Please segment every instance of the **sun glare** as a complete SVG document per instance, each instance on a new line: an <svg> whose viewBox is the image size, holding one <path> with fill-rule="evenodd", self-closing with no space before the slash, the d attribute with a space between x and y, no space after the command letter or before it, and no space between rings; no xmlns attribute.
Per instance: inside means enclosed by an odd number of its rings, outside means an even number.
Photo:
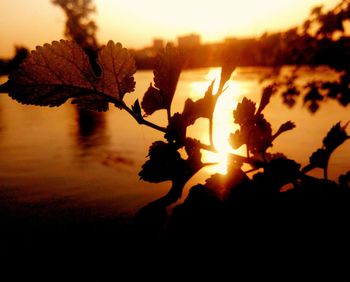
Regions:
<svg viewBox="0 0 350 282"><path fill-rule="evenodd" d="M213 140L217 153L204 153L204 162L210 162L217 163L217 165L211 166L207 169L212 173L217 173L226 174L227 172L228 153L233 153L242 154L243 152L241 149L237 150L233 150L229 142L230 133L233 133L238 127L233 121L233 111L236 107L238 102L237 100L240 94L239 84L231 79L225 86L226 90L221 95L218 100L214 111L213 122ZM217 91L219 84L221 69L219 68L211 68L205 77L206 82L193 82L192 85L193 91L197 93L204 93L208 87L209 83L215 79L214 90L214 94Z"/></svg>

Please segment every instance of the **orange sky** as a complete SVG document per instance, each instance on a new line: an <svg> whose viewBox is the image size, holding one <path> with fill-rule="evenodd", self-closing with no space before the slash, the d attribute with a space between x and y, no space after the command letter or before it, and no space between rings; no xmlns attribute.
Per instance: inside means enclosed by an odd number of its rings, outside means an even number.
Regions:
<svg viewBox="0 0 350 282"><path fill-rule="evenodd" d="M177 35L187 34L192 32L201 34L204 42L219 41L225 37L234 36L251 36L260 35L265 31L274 31L288 28L302 22L309 12L310 8L321 3L329 7L333 6L339 0L217 0L213 1L197 0L95 0L97 12L95 19L99 28L98 37L100 43L104 43L111 39L119 41L126 47L137 48L151 44L153 38L160 37L173 42ZM49 0L0 0L0 25L2 30L0 34L0 56L12 56L14 44L27 46L32 49L36 46L62 38L63 34L65 19L61 10L51 4Z"/></svg>

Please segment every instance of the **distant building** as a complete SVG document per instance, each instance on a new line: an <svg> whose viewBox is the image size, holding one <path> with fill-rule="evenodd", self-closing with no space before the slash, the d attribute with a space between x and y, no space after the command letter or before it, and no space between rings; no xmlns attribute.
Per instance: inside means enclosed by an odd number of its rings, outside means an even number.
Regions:
<svg viewBox="0 0 350 282"><path fill-rule="evenodd" d="M189 34L191 35L179 36L177 39L178 43L178 47L181 48L188 48L197 47L201 45L201 39L200 35L196 34Z"/></svg>
<svg viewBox="0 0 350 282"><path fill-rule="evenodd" d="M164 40L162 39L153 39L153 45L152 47L157 50L163 49L164 45Z"/></svg>

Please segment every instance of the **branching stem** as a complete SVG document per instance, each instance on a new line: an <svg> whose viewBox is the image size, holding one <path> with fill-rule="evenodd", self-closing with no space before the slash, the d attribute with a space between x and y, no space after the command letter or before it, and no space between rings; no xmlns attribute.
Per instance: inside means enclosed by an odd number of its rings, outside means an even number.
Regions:
<svg viewBox="0 0 350 282"><path fill-rule="evenodd" d="M124 103L121 104L122 109L126 110L139 124L142 124L159 131L162 132L166 132L166 128L159 126L155 124L144 119L143 117L136 114Z"/></svg>

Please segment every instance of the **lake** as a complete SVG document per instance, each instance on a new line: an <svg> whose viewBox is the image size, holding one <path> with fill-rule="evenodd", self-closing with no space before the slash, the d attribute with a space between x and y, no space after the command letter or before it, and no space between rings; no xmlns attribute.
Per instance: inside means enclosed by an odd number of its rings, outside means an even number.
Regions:
<svg viewBox="0 0 350 282"><path fill-rule="evenodd" d="M166 193L171 183L153 184L139 180L138 173L148 153L148 148L154 141L163 139L162 134L144 126L140 126L125 112L111 106L110 111L103 114L90 115L80 111L74 105L66 104L58 108L48 108L22 105L12 100L6 95L0 95L0 213L14 219L30 216L48 220L65 216L70 219L82 216L86 218L111 217L120 217L130 215L149 202ZM296 122L296 128L280 136L273 145L272 152L282 152L303 165L307 164L310 154L322 145L322 139L331 127L338 121L346 122L350 119L349 110L332 101L322 105L319 111L312 115L302 105L301 98L291 110L283 105L281 96L274 96L264 112L274 131L287 120ZM218 161L218 165L204 169L195 176L185 187L184 197L192 185L204 182L212 173L225 172L226 152L230 150L227 139L230 132L234 132L236 127L233 123L232 111L244 96L258 102L260 98L262 85L258 81L270 70L262 68L246 68L239 68L234 72L228 88L220 98L215 112L214 135L215 144L220 151L219 155L207 154L203 157L207 161ZM188 96L195 100L201 98L210 83L221 71L217 68L188 70L182 72L173 105L172 112L182 111L184 102ZM350 143L348 142L336 150L330 161L329 177L335 181L340 174L350 170ZM136 85L136 92L126 94L125 101L130 105L137 99L141 100L152 79L153 75L151 71L140 71L135 75ZM198 120L189 130L189 135L208 143L207 129L208 125L206 120ZM307 80L334 75L326 69L303 69L303 79ZM160 110L148 119L162 126L166 126L166 113ZM322 176L322 171L314 170L311 175ZM244 147L236 152L244 155ZM7 80L3 77L1 83Z"/></svg>

